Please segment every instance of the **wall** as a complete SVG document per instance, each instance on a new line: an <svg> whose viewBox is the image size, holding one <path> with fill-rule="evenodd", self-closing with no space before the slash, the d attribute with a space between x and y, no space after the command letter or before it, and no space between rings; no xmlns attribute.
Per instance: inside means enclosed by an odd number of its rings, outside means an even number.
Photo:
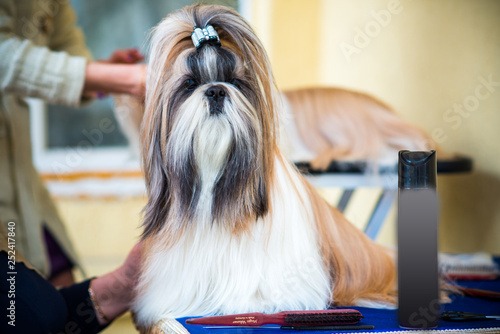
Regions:
<svg viewBox="0 0 500 334"><path fill-rule="evenodd" d="M255 0L254 7L257 17L252 19L269 50L278 86L283 89L316 85L339 86L367 92L386 102L405 118L427 130L447 153L466 155L474 159L474 172L469 174L440 176L438 185L441 203L440 247L442 251L457 252L487 251L500 254L500 157L498 153L500 146L500 7L500 1L441 0L437 1L347 0Z"/></svg>

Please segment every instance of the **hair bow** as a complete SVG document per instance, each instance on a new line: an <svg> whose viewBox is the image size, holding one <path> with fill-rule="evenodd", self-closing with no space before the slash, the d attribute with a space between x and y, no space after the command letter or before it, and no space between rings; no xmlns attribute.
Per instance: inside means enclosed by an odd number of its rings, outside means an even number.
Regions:
<svg viewBox="0 0 500 334"><path fill-rule="evenodd" d="M198 27L195 26L194 29L193 34L192 32L191 37L195 47L198 49L206 42L211 42L218 46L220 46L221 45L219 37L216 31L212 25L207 25L206 27L202 29Z"/></svg>

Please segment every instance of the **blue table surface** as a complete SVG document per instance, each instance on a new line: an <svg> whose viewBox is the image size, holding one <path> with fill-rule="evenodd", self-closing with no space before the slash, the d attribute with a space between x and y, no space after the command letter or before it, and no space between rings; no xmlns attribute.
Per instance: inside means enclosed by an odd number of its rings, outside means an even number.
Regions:
<svg viewBox="0 0 500 334"><path fill-rule="evenodd" d="M358 309L365 317L358 325L374 325L375 329L371 330L349 331L338 331L338 333L373 332L383 332L404 330L399 327L397 317L397 310L384 310L360 307L348 307L351 309ZM500 315L500 300L489 300L477 298L451 295L452 302L441 306L442 311L451 310L486 314L491 315ZM232 329L211 329L198 325L188 325L184 323L187 318L178 319L186 328L191 333L243 333L248 334L252 333L265 334L277 333L283 330L277 328L266 328L262 327L258 328ZM500 320L475 321L467 322L452 322L440 320L437 329L463 329L500 327ZM500 292L500 279L489 281L456 281L461 286ZM335 333L335 331L291 331L287 330L282 332L309 333ZM497 263L500 263L500 257L495 259Z"/></svg>

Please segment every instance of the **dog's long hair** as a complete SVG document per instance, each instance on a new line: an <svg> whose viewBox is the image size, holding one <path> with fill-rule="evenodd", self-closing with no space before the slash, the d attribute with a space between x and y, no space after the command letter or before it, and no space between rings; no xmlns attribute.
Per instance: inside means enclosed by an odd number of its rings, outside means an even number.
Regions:
<svg viewBox="0 0 500 334"><path fill-rule="evenodd" d="M248 25L234 12L218 7L205 7L198 5L169 16L155 29L151 45L151 59L147 83L146 109L143 124L143 162L148 191L148 201L145 220L145 237L157 232L167 220L176 222L176 229L183 227L193 217L203 191L201 169L213 164L219 164L222 170L215 176L216 182L212 189L217 200L213 202L212 211L214 220L233 224L235 228L245 226L247 221L253 221L269 212L269 189L272 185L273 162L276 149L274 107L275 87L264 49ZM228 93L225 116L223 124L214 125L206 111L208 102L203 99L203 91L216 81ZM204 47L194 52L190 35L194 26L204 27L210 23L218 29L224 47ZM228 161L200 161L203 149L217 148L228 152L212 152L219 157L226 154ZM224 126L231 130L230 138L218 137ZM220 143L224 138L229 143ZM207 166L199 166L205 162Z"/></svg>
<svg viewBox="0 0 500 334"><path fill-rule="evenodd" d="M309 161L314 169L323 170L327 168L331 161L348 160L361 160L376 163L396 164L398 150L412 150L421 151L436 150L437 146L429 134L418 127L406 121L397 114L385 103L365 93L334 87L312 87L290 90L283 92L283 114L282 123L284 123L282 146L290 157L297 161ZM302 152L296 150L303 146Z"/></svg>
<svg viewBox="0 0 500 334"><path fill-rule="evenodd" d="M393 261L384 249L373 242L351 224L335 209L330 207L283 156L277 145L277 95L273 77L265 50L248 24L234 11L224 7L194 5L169 15L155 29L152 38L147 84L146 108L142 126L142 159L146 179L148 200L145 210L143 237L145 241L144 258L134 309L140 326L147 327L162 318L251 311L272 312L281 310L325 308L330 305L364 305L372 303L394 303L395 285L395 270ZM203 28L209 23L218 31L222 47L207 42L197 50L190 38L194 26Z"/></svg>

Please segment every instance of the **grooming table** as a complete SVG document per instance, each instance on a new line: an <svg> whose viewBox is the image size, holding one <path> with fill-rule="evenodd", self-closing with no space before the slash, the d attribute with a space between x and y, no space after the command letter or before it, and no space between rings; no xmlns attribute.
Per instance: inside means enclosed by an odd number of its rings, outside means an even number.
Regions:
<svg viewBox="0 0 500 334"><path fill-rule="evenodd" d="M370 238L385 245L393 244L378 238L384 225L395 224L389 213L394 209L398 192L398 171L397 164L392 166L386 165L378 167L379 174L373 174L368 171L368 163L361 161L332 161L325 171L314 170L308 162L297 162L296 166L305 176L308 181L317 189L337 189L337 193L326 195L325 198ZM458 155L452 158L437 159L437 174L454 174L471 172L473 168L472 158ZM366 214L359 213L366 210Z"/></svg>
<svg viewBox="0 0 500 334"><path fill-rule="evenodd" d="M376 329L370 330L348 331L295 331L261 327L257 328L233 329L208 329L198 325L185 325L185 318L178 319L190 333L212 333L216 334L229 333L237 333L246 334L254 333L258 334L289 333L305 333L309 334L318 333L405 333L430 333L434 334L471 333L500 333L500 320L475 321L465 322L453 322L440 320L438 328L430 330L407 330L399 328L397 318L397 310L383 310L360 307L348 307L359 310L365 317L359 324L362 325L374 325ZM449 310L488 314L489 315L500 315L500 300L489 300L470 297L458 296L453 295L451 303L442 305L442 311ZM474 288L500 292L500 279L489 281L458 281L458 285ZM500 265L500 257L496 257L495 260Z"/></svg>
<svg viewBox="0 0 500 334"><path fill-rule="evenodd" d="M315 175L326 173L363 173L368 171L368 163L364 161L331 161L326 170L317 170L311 167L310 162L296 162L295 165L304 173ZM460 173L472 171L473 163L471 158L459 155L457 155L451 158L437 160L437 173ZM397 163L393 166L384 165L378 167L381 172L397 173Z"/></svg>

